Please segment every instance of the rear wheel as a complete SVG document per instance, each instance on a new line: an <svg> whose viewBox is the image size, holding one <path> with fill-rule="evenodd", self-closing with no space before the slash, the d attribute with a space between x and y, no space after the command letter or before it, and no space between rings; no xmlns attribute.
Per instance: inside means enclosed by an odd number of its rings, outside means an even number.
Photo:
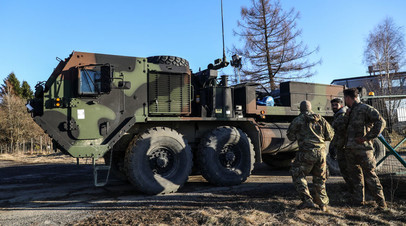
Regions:
<svg viewBox="0 0 406 226"><path fill-rule="evenodd" d="M386 154L386 149L383 143L378 139L374 139L373 144L374 150L374 154L377 164ZM377 168L377 169L382 168L380 167L384 164L380 164Z"/></svg>
<svg viewBox="0 0 406 226"><path fill-rule="evenodd" d="M337 160L337 156L336 151L332 150L334 149L333 145L330 145L330 142L326 142L326 148L327 154L326 161L329 174L333 176L337 175L341 175L341 173L339 165Z"/></svg>
<svg viewBox="0 0 406 226"><path fill-rule="evenodd" d="M220 186L228 186L242 184L250 175L254 165L254 149L248 136L238 128L226 126L228 127L220 127L212 131L201 141L198 152L198 160L200 169L203 176L210 183Z"/></svg>
<svg viewBox="0 0 406 226"><path fill-rule="evenodd" d="M385 147L378 139L374 139L373 142L374 151L374 155L376 160L376 162L378 162L386 155L386 151ZM329 154L327 156L327 164L331 175L341 175L340 168L337 159L332 157L330 154L331 153L329 150ZM376 168L378 169L383 165L381 164ZM327 147L326 145L326 148L334 148L333 146Z"/></svg>
<svg viewBox="0 0 406 226"><path fill-rule="evenodd" d="M192 168L192 153L190 147L181 134L167 127L156 127L148 130L144 133L133 140L130 144L127 150L126 157L127 173L129 181L139 190L148 194L156 194L176 192L187 180Z"/></svg>

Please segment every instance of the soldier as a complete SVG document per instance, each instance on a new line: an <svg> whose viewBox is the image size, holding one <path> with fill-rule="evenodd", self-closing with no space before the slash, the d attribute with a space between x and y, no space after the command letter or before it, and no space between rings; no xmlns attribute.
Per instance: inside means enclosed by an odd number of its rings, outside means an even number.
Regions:
<svg viewBox="0 0 406 226"><path fill-rule="evenodd" d="M358 98L358 90L354 88L344 90L344 96L346 105L349 107L344 118L348 124L347 129L346 158L354 189L354 201L356 205L364 205L365 198L364 189L364 179L374 195L379 208L383 210L387 209L387 205L384 197L383 188L375 171L376 161L374 156L373 141L382 131L387 123L385 121L381 116L379 112L374 108L366 104L360 102Z"/></svg>
<svg viewBox="0 0 406 226"><path fill-rule="evenodd" d="M332 109L334 113L334 119L332 123L332 126L334 130L334 137L330 145L330 154L333 158L336 157L340 170L341 174L347 185L351 194L353 192L353 188L347 167L347 163L345 153L345 147L344 147L346 140L347 127L344 116L348 108L347 106L344 106L344 101L340 98L334 98L331 102Z"/></svg>
<svg viewBox="0 0 406 226"><path fill-rule="evenodd" d="M300 115L293 120L288 129L287 134L288 139L292 141L298 140L299 150L296 154L295 160L292 164L291 171L294 185L302 201L298 208L316 208L317 203L322 211L327 211L327 206L329 202L325 187L325 183L327 178L326 161L325 141L330 141L333 137L334 133L333 130L329 124L323 117L318 114L314 114L311 110L311 103L308 101L303 101L300 105ZM312 174L316 193L314 199L314 203L307 184L306 175Z"/></svg>

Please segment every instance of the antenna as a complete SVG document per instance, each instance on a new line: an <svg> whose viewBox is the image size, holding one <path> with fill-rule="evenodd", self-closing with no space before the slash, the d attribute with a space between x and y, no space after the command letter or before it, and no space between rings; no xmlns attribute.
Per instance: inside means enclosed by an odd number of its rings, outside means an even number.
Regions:
<svg viewBox="0 0 406 226"><path fill-rule="evenodd" d="M222 28L222 33L223 49L223 61L226 62L225 46L225 40L224 29L223 14L223 0L221 0L221 12Z"/></svg>
<svg viewBox="0 0 406 226"><path fill-rule="evenodd" d="M221 16L222 28L222 32L223 50L223 59L216 59L214 62L214 66L213 64L209 64L208 67L208 69L218 70L219 69L227 67L229 64L229 62L227 62L225 50L225 45L224 30L223 13L223 0L221 0Z"/></svg>

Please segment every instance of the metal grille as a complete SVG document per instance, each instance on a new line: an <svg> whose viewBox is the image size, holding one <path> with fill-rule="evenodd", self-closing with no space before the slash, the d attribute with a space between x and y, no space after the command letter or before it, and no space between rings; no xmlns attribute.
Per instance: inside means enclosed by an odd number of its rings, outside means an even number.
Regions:
<svg viewBox="0 0 406 226"><path fill-rule="evenodd" d="M190 114L191 108L190 104L191 100L190 76L187 74L171 74L153 73L149 73L149 113L153 115L186 115Z"/></svg>

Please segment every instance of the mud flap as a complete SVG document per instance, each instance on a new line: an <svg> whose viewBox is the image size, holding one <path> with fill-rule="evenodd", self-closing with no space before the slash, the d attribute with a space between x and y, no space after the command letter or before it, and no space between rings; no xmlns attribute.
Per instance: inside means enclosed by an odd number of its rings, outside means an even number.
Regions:
<svg viewBox="0 0 406 226"><path fill-rule="evenodd" d="M108 182L109 177L111 169L112 161L112 152L111 150L111 154L109 163L105 165L96 165L96 159L94 158L92 158L93 171L94 179L94 186L97 187L101 187L105 186ZM99 172L100 172L102 171L106 172L104 178L99 179Z"/></svg>

